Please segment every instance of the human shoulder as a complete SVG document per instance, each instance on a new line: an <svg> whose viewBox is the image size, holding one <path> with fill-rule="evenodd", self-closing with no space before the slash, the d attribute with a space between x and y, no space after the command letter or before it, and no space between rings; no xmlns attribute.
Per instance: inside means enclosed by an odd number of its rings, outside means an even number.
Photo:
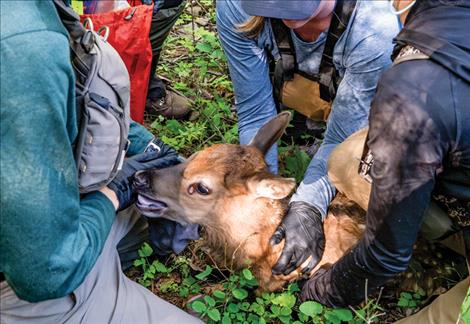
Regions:
<svg viewBox="0 0 470 324"><path fill-rule="evenodd" d="M0 1L1 17L1 38L2 43L10 38L26 34L44 34L52 32L61 34L67 37L67 33L59 18L53 2L51 1L32 0L30 1Z"/></svg>
<svg viewBox="0 0 470 324"><path fill-rule="evenodd" d="M382 1L358 0L351 20L349 24L348 43L359 43L364 40L373 37L376 42L381 43L391 44L393 37L398 34L399 30L398 18L390 11L388 1Z"/></svg>

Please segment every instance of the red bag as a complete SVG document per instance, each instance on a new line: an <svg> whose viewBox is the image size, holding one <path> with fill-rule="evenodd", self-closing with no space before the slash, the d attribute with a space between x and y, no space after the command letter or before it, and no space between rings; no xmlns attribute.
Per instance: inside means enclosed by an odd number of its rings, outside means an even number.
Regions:
<svg viewBox="0 0 470 324"><path fill-rule="evenodd" d="M139 123L143 123L144 115L152 58L152 51L149 37L153 6L147 5L140 5L133 7L104 13L80 15L82 23L87 18L91 18L95 32L103 26L109 27L109 36L107 40L116 50L120 55L128 70L130 78L130 100L131 118Z"/></svg>

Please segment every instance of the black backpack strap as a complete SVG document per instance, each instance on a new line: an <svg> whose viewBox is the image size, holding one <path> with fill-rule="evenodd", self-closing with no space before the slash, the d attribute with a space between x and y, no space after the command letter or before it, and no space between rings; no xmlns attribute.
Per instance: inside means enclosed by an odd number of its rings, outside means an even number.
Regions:
<svg viewBox="0 0 470 324"><path fill-rule="evenodd" d="M346 29L356 5L356 0L337 0L326 40L319 71L320 77L319 84L320 82L320 98L328 102L332 102L335 98L337 89L341 80L339 74L334 65L333 60L334 47Z"/></svg>
<svg viewBox="0 0 470 324"><path fill-rule="evenodd" d="M296 57L290 29L279 19L270 18L270 20L277 47L279 51L280 57L275 63L273 77L273 91L275 100L280 101L282 93L282 89L284 81L293 79L294 73L298 70Z"/></svg>

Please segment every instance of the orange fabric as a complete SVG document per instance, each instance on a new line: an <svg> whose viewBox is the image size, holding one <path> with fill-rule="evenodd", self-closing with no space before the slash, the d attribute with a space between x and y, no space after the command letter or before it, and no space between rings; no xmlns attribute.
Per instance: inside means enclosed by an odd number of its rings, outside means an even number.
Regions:
<svg viewBox="0 0 470 324"><path fill-rule="evenodd" d="M316 121L326 121L331 110L331 103L321 100L320 95L319 84L298 74L294 74L293 80L284 82L282 92L282 103L288 107L297 111L309 118Z"/></svg>

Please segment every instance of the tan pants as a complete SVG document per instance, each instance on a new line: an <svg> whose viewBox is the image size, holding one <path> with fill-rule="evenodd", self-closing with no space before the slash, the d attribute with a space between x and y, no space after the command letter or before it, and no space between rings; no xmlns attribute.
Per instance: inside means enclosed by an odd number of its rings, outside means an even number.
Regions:
<svg viewBox="0 0 470 324"><path fill-rule="evenodd" d="M368 129L366 128L353 134L342 143L335 148L331 154L328 163L328 174L329 178L338 190L366 210L368 206L371 189L371 185L358 174L359 165ZM464 323L463 320L459 319L460 307L466 295L470 294L469 285L470 281L470 277L467 278L439 297L432 303L416 314L401 320L396 323L434 323L438 324L455 323ZM433 240L443 235L450 227L452 223L447 215L436 205L433 202L428 209L423 222L422 231L423 236L429 239ZM465 256L462 235L451 237L441 242L459 253Z"/></svg>

